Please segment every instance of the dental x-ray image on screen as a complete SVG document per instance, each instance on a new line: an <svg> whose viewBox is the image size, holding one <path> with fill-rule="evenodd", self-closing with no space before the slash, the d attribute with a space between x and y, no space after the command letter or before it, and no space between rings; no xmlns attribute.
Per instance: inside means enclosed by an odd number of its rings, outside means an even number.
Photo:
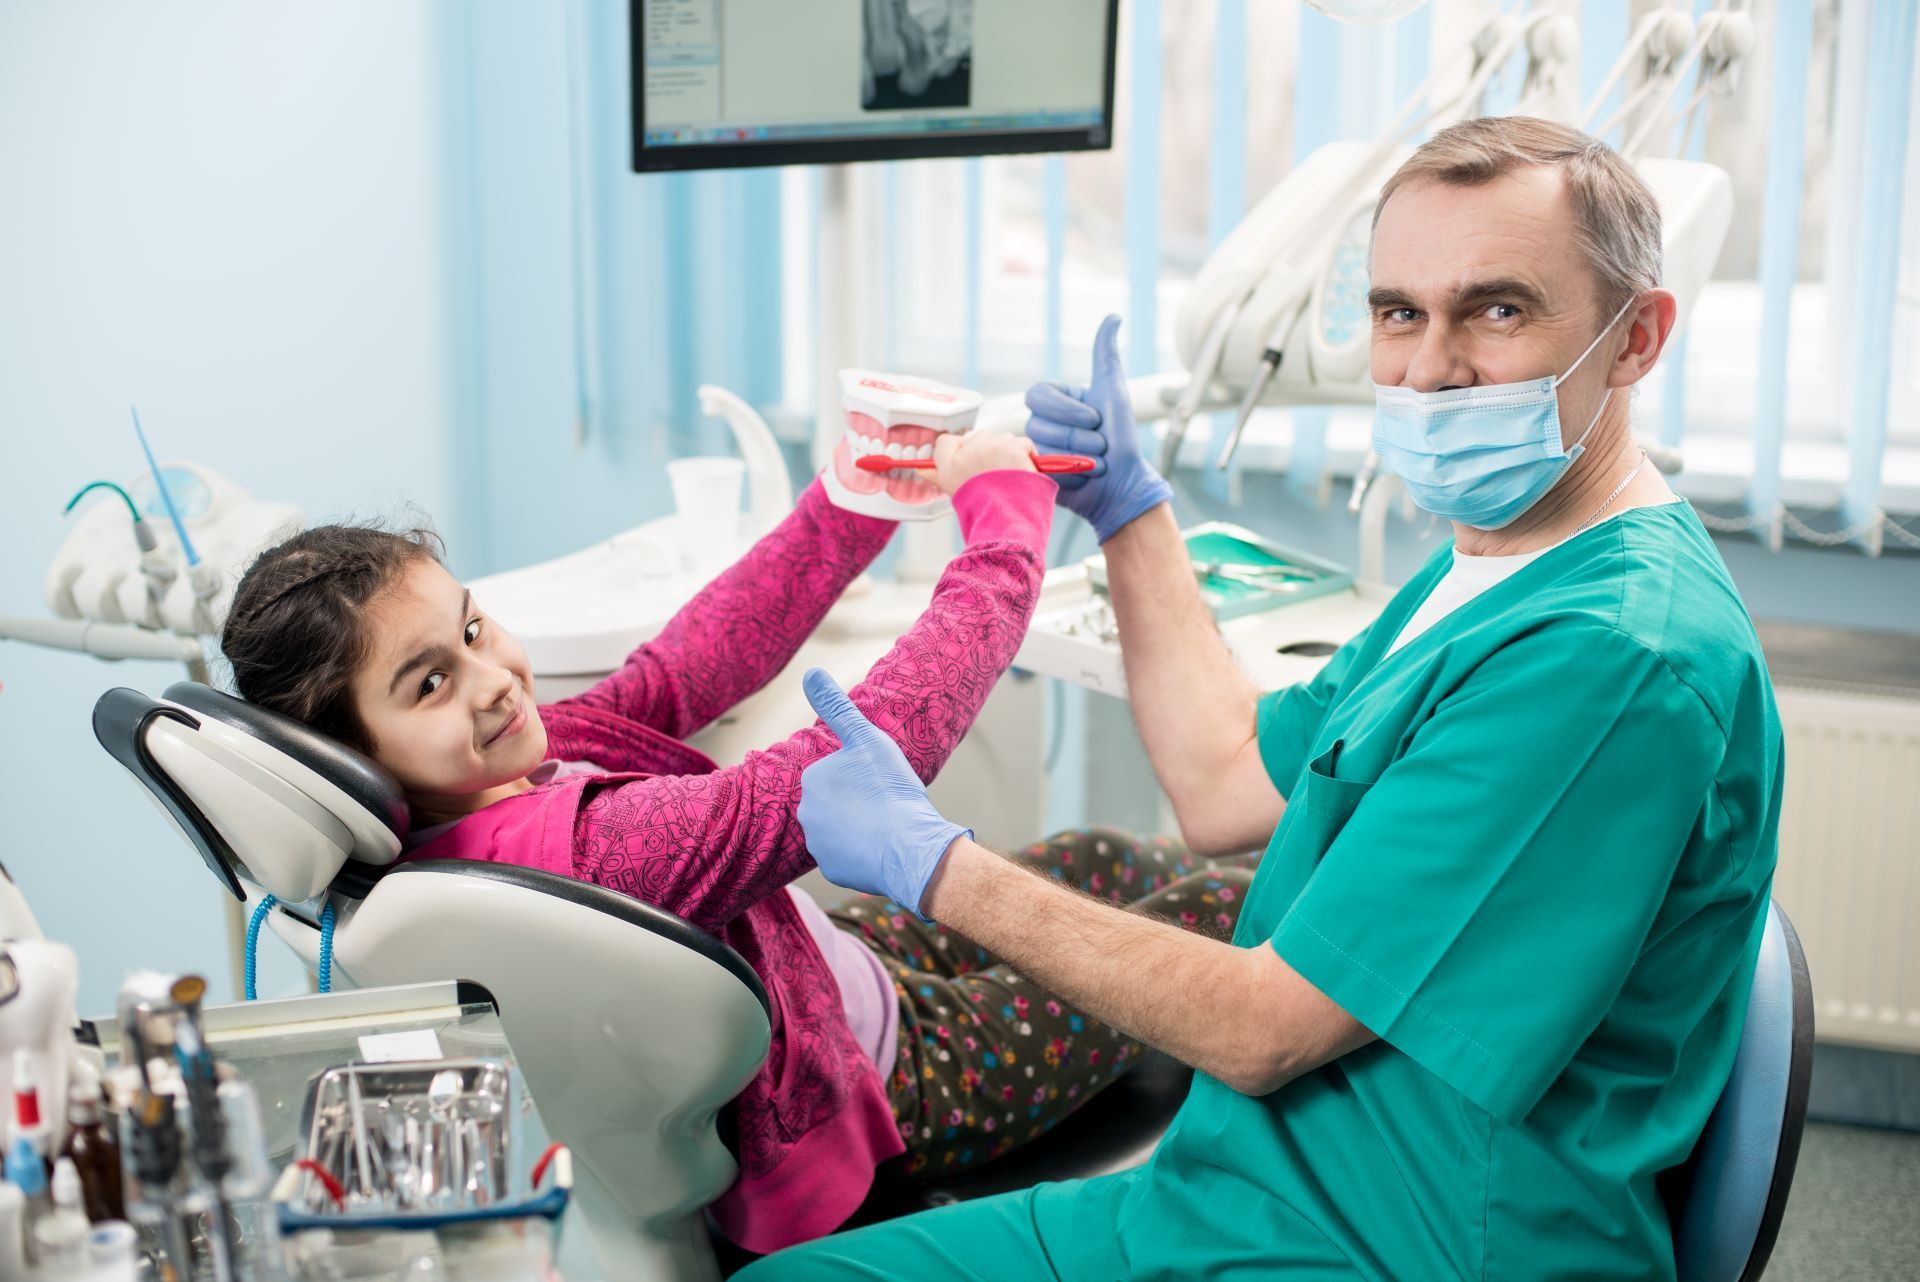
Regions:
<svg viewBox="0 0 1920 1282"><path fill-rule="evenodd" d="M970 106L974 0L862 0L863 45L861 103L867 111Z"/></svg>

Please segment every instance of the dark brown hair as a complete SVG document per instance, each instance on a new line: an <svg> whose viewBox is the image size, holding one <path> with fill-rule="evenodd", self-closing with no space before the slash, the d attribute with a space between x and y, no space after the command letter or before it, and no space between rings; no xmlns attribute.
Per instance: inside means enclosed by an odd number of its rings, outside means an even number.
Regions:
<svg viewBox="0 0 1920 1282"><path fill-rule="evenodd" d="M369 649L364 615L371 601L417 559L442 560L444 546L432 530L418 527L397 533L370 526L331 524L307 529L259 555L240 580L222 633L221 648L230 666L236 691L245 700L293 718L362 751L372 753L371 736L353 708L349 681Z"/></svg>

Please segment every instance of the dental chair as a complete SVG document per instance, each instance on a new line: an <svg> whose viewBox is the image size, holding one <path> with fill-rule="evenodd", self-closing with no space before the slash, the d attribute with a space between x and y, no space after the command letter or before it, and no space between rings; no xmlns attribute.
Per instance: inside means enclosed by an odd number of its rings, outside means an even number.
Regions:
<svg viewBox="0 0 1920 1282"><path fill-rule="evenodd" d="M609 1278L707 1279L720 1274L701 1210L731 1184L737 1168L718 1135L717 1114L749 1081L769 1046L768 1000L759 979L732 949L669 912L590 884L508 865L452 860L397 862L409 817L398 783L376 763L299 723L190 680L171 685L160 700L124 687L103 694L92 715L96 738L144 787L225 888L252 908L274 895L267 926L316 972L321 966L324 908L332 907L331 966L336 985L360 987L458 979L482 986L494 1000L513 1054L549 1133L574 1153L574 1193ZM880 1182L854 1222L860 1224L1038 1182L1110 1173L1143 1162L1185 1097L1191 1070L1155 1053L1038 1143L962 1177L931 1186ZM721 1259L740 1259L723 1241Z"/></svg>
<svg viewBox="0 0 1920 1282"><path fill-rule="evenodd" d="M1798 937L1783 909L1771 903L1752 984L1745 1025L1729 1080L1691 1156L1667 1189L1679 1282L1754 1282L1761 1277L1777 1238L1796 1164L1806 1118L1814 1039L1814 1012L1809 972Z"/></svg>
<svg viewBox="0 0 1920 1282"><path fill-rule="evenodd" d="M494 1000L513 1055L550 1136L568 1146L574 1158L574 1194L609 1278L706 1279L720 1276L702 1211L732 1183L738 1168L718 1134L717 1115L752 1078L769 1045L768 997L756 975L730 947L671 913L587 883L508 865L448 860L396 864L409 819L401 788L377 763L298 723L197 683L181 681L156 700L132 689L110 689L97 703L92 721L97 739L149 792L231 894L256 904L272 894L271 929L316 969L328 944L336 982L357 987L456 979L482 985Z"/></svg>

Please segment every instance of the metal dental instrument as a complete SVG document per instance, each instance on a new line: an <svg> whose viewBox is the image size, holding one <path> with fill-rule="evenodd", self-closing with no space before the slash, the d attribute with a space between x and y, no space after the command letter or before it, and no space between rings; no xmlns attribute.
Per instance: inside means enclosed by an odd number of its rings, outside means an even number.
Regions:
<svg viewBox="0 0 1920 1282"><path fill-rule="evenodd" d="M1293 590L1285 585L1311 582L1321 576L1287 566L1255 566L1214 560L1194 565L1197 573L1204 578L1219 578L1247 583L1276 590Z"/></svg>
<svg viewBox="0 0 1920 1282"><path fill-rule="evenodd" d="M373 1200L376 1194L371 1172L371 1165L358 1074L350 1074L347 1079L349 1124L358 1178L357 1192L361 1200Z"/></svg>
<svg viewBox="0 0 1920 1282"><path fill-rule="evenodd" d="M157 1276L185 1279L193 1261L188 1221L198 1210L188 1205L183 1177L183 1135L173 1095L155 1078L166 1073L174 1058L178 1011L172 1005L166 978L148 972L133 976L121 990L117 1006L123 1062L137 1070L138 1087L130 1118L128 1158L138 1185L138 1200L129 1200L129 1217L163 1256L165 1266Z"/></svg>
<svg viewBox="0 0 1920 1282"><path fill-rule="evenodd" d="M1297 592L1302 589L1303 581L1295 579L1270 580L1256 575L1243 573L1229 569L1213 572L1205 577L1277 594Z"/></svg>
<svg viewBox="0 0 1920 1282"><path fill-rule="evenodd" d="M135 407L129 406L137 437L147 461L157 489L173 525L190 569L199 566L200 560L145 435Z"/></svg>
<svg viewBox="0 0 1920 1282"><path fill-rule="evenodd" d="M1196 372L1182 391L1169 416L1160 462L1162 476L1171 476L1192 417L1206 397L1212 373L1219 365L1221 356L1238 314L1237 309L1226 309L1217 315L1209 330L1195 363Z"/></svg>
<svg viewBox="0 0 1920 1282"><path fill-rule="evenodd" d="M1276 346L1270 346L1264 351L1261 362L1238 408L1226 442L1214 466L1216 471L1226 472L1242 438L1245 429L1252 415L1259 406L1262 397L1281 366L1285 354Z"/></svg>
<svg viewBox="0 0 1920 1282"><path fill-rule="evenodd" d="M218 1080L214 1058L205 1045L200 1006L207 988L205 979L196 975L185 975L173 982L168 993L179 1014L174 1026L175 1053L189 1104L190 1150L194 1164L211 1189L215 1230L208 1237L212 1273L216 1279L231 1279L242 1252L236 1224L227 1200L224 1183L235 1162L227 1134L226 1113L218 1098Z"/></svg>
<svg viewBox="0 0 1920 1282"><path fill-rule="evenodd" d="M436 1123L440 1127L447 1157L447 1178L442 1188L436 1191L456 1198L465 1190L461 1139L456 1112L462 1089L461 1073L453 1069L446 1069L435 1074L428 1087L429 1106Z"/></svg>

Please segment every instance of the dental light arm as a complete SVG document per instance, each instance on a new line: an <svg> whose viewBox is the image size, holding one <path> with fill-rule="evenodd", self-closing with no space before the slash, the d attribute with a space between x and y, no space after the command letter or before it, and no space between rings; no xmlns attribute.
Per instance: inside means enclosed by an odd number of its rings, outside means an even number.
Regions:
<svg viewBox="0 0 1920 1282"><path fill-rule="evenodd" d="M1722 7L1703 14L1683 56L1677 61L1658 94L1648 102L1644 116L1621 148L1629 156L1655 154L1647 149L1654 140L1665 141L1677 116L1686 123L1680 137L1683 146L1696 112L1709 93L1717 89L1729 94L1737 82L1738 70L1756 44L1756 33L1749 13ZM1664 107L1697 62L1696 91L1684 106L1668 112Z"/></svg>
<svg viewBox="0 0 1920 1282"><path fill-rule="evenodd" d="M1603 136L1634 112L1671 91L1680 74L1680 65L1694 37L1694 24L1686 14L1676 9L1657 9L1644 17L1580 118L1580 127L1597 136ZM1595 123L1601 107L1636 66L1642 68L1643 82L1627 93L1619 107L1603 122Z"/></svg>

